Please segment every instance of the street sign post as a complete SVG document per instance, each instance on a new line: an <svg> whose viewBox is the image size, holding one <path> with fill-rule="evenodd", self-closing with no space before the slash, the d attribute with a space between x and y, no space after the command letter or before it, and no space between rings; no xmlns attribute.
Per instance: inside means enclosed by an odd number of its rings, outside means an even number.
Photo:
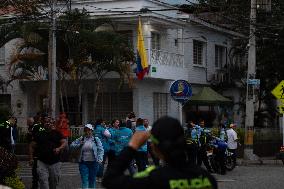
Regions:
<svg viewBox="0 0 284 189"><path fill-rule="evenodd" d="M284 114L284 104L282 104L277 107L277 108L280 114Z"/></svg>
<svg viewBox="0 0 284 189"><path fill-rule="evenodd" d="M282 127L283 143L282 143L284 146L284 80L282 80L271 92L274 96L282 102L282 103L279 107L279 113L282 114Z"/></svg>
<svg viewBox="0 0 284 189"><path fill-rule="evenodd" d="M248 84L251 85L260 85L260 79L248 79Z"/></svg>
<svg viewBox="0 0 284 189"><path fill-rule="evenodd" d="M191 86L187 81L183 80L177 80L173 82L170 88L170 93L172 98L179 103L179 110L180 120L181 124L183 122L182 113L182 106L191 98L192 94L192 90Z"/></svg>

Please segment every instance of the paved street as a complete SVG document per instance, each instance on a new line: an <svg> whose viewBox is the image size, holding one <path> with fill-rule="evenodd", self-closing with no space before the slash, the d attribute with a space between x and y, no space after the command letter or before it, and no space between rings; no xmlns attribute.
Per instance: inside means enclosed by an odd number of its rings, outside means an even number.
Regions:
<svg viewBox="0 0 284 189"><path fill-rule="evenodd" d="M284 185L284 166L280 164L276 165L272 164L270 165L256 165L240 166L236 167L233 171L227 173L227 175L220 175L214 174L218 182L219 189L255 189L253 188L262 189L283 189ZM80 178L78 169L78 165L75 163L62 163L62 176L60 182L60 189L75 189L80 188ZM21 167L20 176L23 180L25 184L27 189L29 189L31 184L31 169L26 162L20 162ZM98 182L97 188L102 188Z"/></svg>
<svg viewBox="0 0 284 189"><path fill-rule="evenodd" d="M214 175L218 181L218 183L219 189L275 189L283 189L284 187L284 166L280 164L278 165L261 165L263 166L257 165L239 166L234 169L234 170L230 172L229 171L227 175Z"/></svg>

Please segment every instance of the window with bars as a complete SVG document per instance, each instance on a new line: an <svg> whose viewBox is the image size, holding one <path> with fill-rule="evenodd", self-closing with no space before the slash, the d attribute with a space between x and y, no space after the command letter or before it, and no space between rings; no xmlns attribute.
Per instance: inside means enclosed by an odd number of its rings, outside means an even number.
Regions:
<svg viewBox="0 0 284 189"><path fill-rule="evenodd" d="M119 93L101 93L99 94L96 106L95 115L96 116L94 119L94 109L93 105L94 99L94 94L89 94L88 97L88 119L90 120L94 120L98 118L101 118L105 120L110 121L115 118L120 119L125 119L128 113L132 111L133 111L133 99L132 92L123 92Z"/></svg>
<svg viewBox="0 0 284 189"><path fill-rule="evenodd" d="M199 41L195 40L193 40L193 64L198 65L203 65L203 63L204 57L203 59L204 53L204 46L205 46L204 42Z"/></svg>
<svg viewBox="0 0 284 189"><path fill-rule="evenodd" d="M168 95L169 97L168 93L154 93L153 96L154 113L154 120L158 120L157 119L168 114Z"/></svg>
<svg viewBox="0 0 284 189"><path fill-rule="evenodd" d="M4 64L5 62L5 49L6 48L2 47L0 49L0 64Z"/></svg>
<svg viewBox="0 0 284 189"><path fill-rule="evenodd" d="M216 68L220 68L224 65L225 59L225 47L217 45L215 45L215 66Z"/></svg>
<svg viewBox="0 0 284 189"><path fill-rule="evenodd" d="M79 110L78 106L78 102L79 102L78 96L72 96L74 97L69 97L65 98L64 96L63 100L63 104L65 113L66 113L69 120L69 124L72 125L81 125L82 123L82 104ZM61 105L60 107L60 112L63 111Z"/></svg>
<svg viewBox="0 0 284 189"><path fill-rule="evenodd" d="M11 95L9 94L0 94L0 109L11 110Z"/></svg>
<svg viewBox="0 0 284 189"><path fill-rule="evenodd" d="M155 50L160 50L161 48L161 39L160 34L155 32L151 32L151 48Z"/></svg>

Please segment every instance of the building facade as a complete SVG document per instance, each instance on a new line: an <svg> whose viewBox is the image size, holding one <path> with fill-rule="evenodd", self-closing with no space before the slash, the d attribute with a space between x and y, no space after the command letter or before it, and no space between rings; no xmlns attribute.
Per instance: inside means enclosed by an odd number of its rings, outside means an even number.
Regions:
<svg viewBox="0 0 284 189"><path fill-rule="evenodd" d="M189 119L192 112L215 112L221 114L221 108L217 105L191 105L190 101L180 110L180 105L171 98L169 89L173 81L181 79L188 81L192 85L193 95L198 94L202 87L226 81L226 67L235 62L229 60L229 52L233 46L233 40L244 36L234 32L206 22L186 13L181 12L175 7L161 1L143 0L103 0L99 1L83 0L73 0L69 7L65 7L65 3L58 3L59 10L69 9L86 9L94 18L103 17L109 17L117 24L118 30L128 35L132 46L136 48L138 18L140 16L142 22L144 38L150 67L149 74L142 80L137 80L134 75L134 88L125 87L118 89L119 82L116 74L111 73L105 78L95 111L93 107L94 92L94 85L96 81L91 78L83 81L82 86L82 107L78 107L78 95L71 81L66 81L63 87L67 96L62 98L58 92L57 101L63 100L71 123L76 123L84 124L101 117L107 120L115 118L125 118L128 112L134 111L137 117L147 118L151 122L164 115L169 115L181 119L184 124ZM16 80L1 92L0 105L11 108L15 116L23 126L27 117L45 110L49 83L45 80L21 81ZM13 40L0 49L0 74L5 78L9 78L8 68L11 55L19 40ZM222 94L235 102L240 102L241 94L238 88L228 89ZM230 115L236 123L241 123L242 114L237 106L232 105L226 108L230 111ZM56 112L63 111L58 102ZM245 59L240 62L245 64ZM216 118L214 124L217 124Z"/></svg>

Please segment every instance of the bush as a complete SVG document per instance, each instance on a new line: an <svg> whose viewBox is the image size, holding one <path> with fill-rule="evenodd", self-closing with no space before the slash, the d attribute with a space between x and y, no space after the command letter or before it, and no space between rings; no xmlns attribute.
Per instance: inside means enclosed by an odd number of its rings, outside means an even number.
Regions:
<svg viewBox="0 0 284 189"><path fill-rule="evenodd" d="M18 176L13 176L15 177L6 177L4 180L5 185L6 185L12 188L13 189L25 189L25 186L21 180Z"/></svg>
<svg viewBox="0 0 284 189"><path fill-rule="evenodd" d="M4 182L5 177L7 177L15 175L15 172L18 166L18 162L16 156L13 154L7 151L5 148L1 147L0 148L0 155L1 159L0 164L0 184Z"/></svg>

